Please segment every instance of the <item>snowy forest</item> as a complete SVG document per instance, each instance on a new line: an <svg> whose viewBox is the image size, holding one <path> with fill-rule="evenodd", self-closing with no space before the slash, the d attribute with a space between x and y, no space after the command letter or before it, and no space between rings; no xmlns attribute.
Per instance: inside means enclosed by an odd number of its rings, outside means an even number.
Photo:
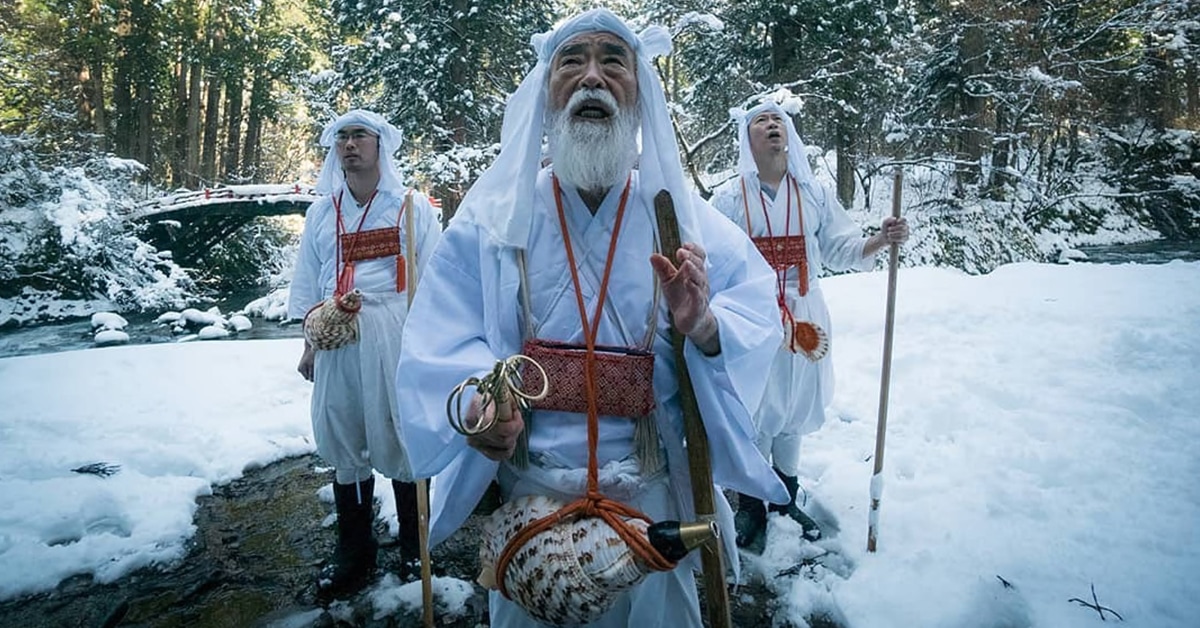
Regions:
<svg viewBox="0 0 1200 628"><path fill-rule="evenodd" d="M793 115L816 172L868 231L886 211L893 170L905 173L904 206L915 234L902 255L906 265L942 265L980 274L1013 260L1067 260L1088 244L1200 238L1200 9L1193 0L653 0L595 3L537 0L17 0L0 4L0 303L0 326L72 313L45 303L102 304L124 310L178 307L218 285L229 258L247 260L264 276L279 271L290 236L276 223L255 224L220 246L209 268L188 268L146 242L126 216L137 203L168 191L236 184L311 181L321 156L315 140L323 124L352 105L381 111L406 133L400 161L411 179L442 202L445 221L473 180L497 153L505 100L534 61L528 39L577 9L601 3L641 24L666 24L673 34L674 52L657 67L668 93L684 164L702 195L729 176L737 153L730 109L777 97Z"/></svg>

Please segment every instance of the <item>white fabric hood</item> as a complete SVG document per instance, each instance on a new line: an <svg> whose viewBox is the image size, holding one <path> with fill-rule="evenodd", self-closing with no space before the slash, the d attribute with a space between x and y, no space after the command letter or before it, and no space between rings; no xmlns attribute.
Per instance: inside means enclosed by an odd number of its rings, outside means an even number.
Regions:
<svg viewBox="0 0 1200 628"><path fill-rule="evenodd" d="M662 87L652 61L657 56L669 54L671 50L670 33L660 26L652 26L636 34L624 20L607 9L593 9L568 20L548 32L532 36L531 43L537 55L537 63L508 100L502 131L500 154L467 193L454 219L474 223L503 246L524 247L530 230L535 184L541 165L549 74L552 59L561 46L577 35L595 32L613 33L628 44L637 56L638 102L642 121L638 164L639 192L650 207L658 190L668 189L674 199L683 241L699 242L691 191L685 184L678 148Z"/></svg>
<svg viewBox="0 0 1200 628"><path fill-rule="evenodd" d="M348 126L362 126L379 136L379 156L380 178L378 190L399 196L405 192L406 187L401 180L392 156L402 145L402 132L380 115L371 111L356 108L344 114L327 125L320 136L319 143L328 150L315 190L319 194L330 194L342 188L345 178L335 146L336 134Z"/></svg>

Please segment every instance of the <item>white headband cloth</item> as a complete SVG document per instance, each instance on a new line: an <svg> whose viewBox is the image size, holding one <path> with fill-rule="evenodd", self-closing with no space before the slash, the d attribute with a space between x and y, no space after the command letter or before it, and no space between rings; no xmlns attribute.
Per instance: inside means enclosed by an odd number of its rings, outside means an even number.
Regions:
<svg viewBox="0 0 1200 628"><path fill-rule="evenodd" d="M338 133L347 127L358 126L367 129L379 138L379 157L380 181L377 190L391 193L398 196L406 190L394 163L393 155L401 146L403 133L378 113L362 109L355 109L347 112L331 122L324 129L319 140L320 145L328 150L315 190L319 194L330 194L340 190L345 180L340 159L334 146Z"/></svg>
<svg viewBox="0 0 1200 628"><path fill-rule="evenodd" d="M806 149L795 128L791 115L777 102L772 97L748 110L736 108L730 110L731 118L737 122L739 145L738 172L754 186L758 184L758 167L750 147L749 128L755 118L764 113L776 113L781 117L787 138L787 154L788 170L801 186L815 186L816 182L806 155Z"/></svg>
<svg viewBox="0 0 1200 628"><path fill-rule="evenodd" d="M654 195L661 189L669 190L674 200L684 241L698 242L691 188L686 187L677 144L662 87L652 61L655 57L671 53L670 33L660 26L652 26L637 33L622 19L607 9L593 9L566 20L550 31L532 36L531 43L538 61L508 101L502 129L500 154L469 190L454 219L477 225L503 246L523 248L526 244L532 219L535 186L543 155L542 146L551 62L562 46L580 34L600 32L611 33L630 46L636 56L639 106L641 117L641 150L638 161L639 193L652 209Z"/></svg>

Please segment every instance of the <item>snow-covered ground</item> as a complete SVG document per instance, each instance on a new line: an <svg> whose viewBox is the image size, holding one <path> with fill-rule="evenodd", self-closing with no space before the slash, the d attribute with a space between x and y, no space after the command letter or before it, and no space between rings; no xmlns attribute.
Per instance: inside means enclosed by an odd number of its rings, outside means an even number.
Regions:
<svg viewBox="0 0 1200 628"><path fill-rule="evenodd" d="M981 277L933 267L901 270L878 552L864 550L877 409L886 273L847 275L824 280L833 315L838 388L827 425L803 443L803 473L812 511L840 527L818 544L801 544L796 525L773 517L763 557L746 556L746 577L766 576L780 604L763 615L794 621L822 611L855 628L914 626L933 628L1032 626L1065 628L1102 625L1101 615L1071 599L1098 602L1123 616L1123 625L1142 628L1189 628L1200 615L1200 544L1195 530L1200 519L1200 419L1200 262L1161 265L1008 265ZM108 582L141 566L178 559L192 528L195 499L254 465L313 450L307 411L309 388L294 372L301 341L287 340L135 346L0 359L0 600L48 589L70 574L89 573ZM386 580L372 596L379 612L419 600L419 585ZM70 471L91 462L120 466L109 478ZM440 579L437 590L448 599L463 599L463 584Z"/></svg>

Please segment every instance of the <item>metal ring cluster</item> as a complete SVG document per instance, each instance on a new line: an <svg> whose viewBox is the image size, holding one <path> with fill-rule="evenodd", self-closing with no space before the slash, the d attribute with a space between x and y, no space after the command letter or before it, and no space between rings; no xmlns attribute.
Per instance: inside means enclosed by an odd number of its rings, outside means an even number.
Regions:
<svg viewBox="0 0 1200 628"><path fill-rule="evenodd" d="M499 413L493 413L491 418L485 420L486 410L489 405L505 403L511 394L523 410L527 410L532 402L543 399L549 393L549 381L545 369L536 361L522 354L516 354L504 360L497 361L491 372L482 378L471 377L458 384L448 396L446 409L448 421L454 429L465 436L472 436L484 433L494 426ZM527 362L539 371L543 382L541 391L535 394L529 394L522 391L523 381L520 372L521 362ZM462 407L462 402L467 390L474 386L480 395L479 420L475 425L468 425Z"/></svg>

